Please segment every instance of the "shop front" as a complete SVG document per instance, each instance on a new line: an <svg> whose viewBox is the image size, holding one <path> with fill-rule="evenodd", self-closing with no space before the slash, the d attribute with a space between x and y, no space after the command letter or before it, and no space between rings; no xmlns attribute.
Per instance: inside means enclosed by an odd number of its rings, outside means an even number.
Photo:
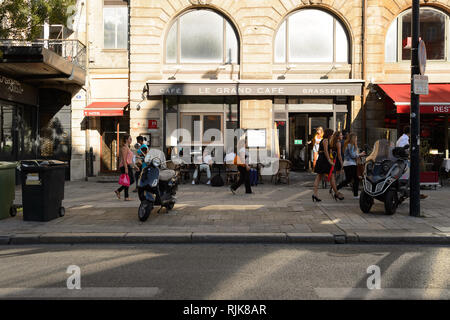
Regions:
<svg viewBox="0 0 450 320"><path fill-rule="evenodd" d="M83 114L88 124L88 129L98 131L100 140L100 172L104 173L117 172L118 166L120 146L120 142L124 134L129 133L129 115L128 102L93 102L84 109ZM90 175L94 175L93 165L95 160L92 157L92 147L88 147L86 158L87 160L87 170Z"/></svg>
<svg viewBox="0 0 450 320"><path fill-rule="evenodd" d="M309 168L311 148L308 144L317 126L339 130L349 129L353 97L361 95L362 82L358 80L346 80L307 82L284 82L255 80L255 81L240 80L227 82L203 81L149 81L146 87L147 99L162 99L162 120L163 150L170 159L175 149L189 150L191 154L199 154L204 147L212 144L220 149L223 154L235 150L238 137L236 130L252 131L248 143L250 150L256 149L268 156L292 160L296 169L305 170Z"/></svg>
<svg viewBox="0 0 450 320"><path fill-rule="evenodd" d="M37 158L38 154L38 89L0 74L0 161L15 161L30 158Z"/></svg>
<svg viewBox="0 0 450 320"><path fill-rule="evenodd" d="M351 98L346 96L328 97L295 97L290 96L285 98L274 98L275 119L280 136L280 157L289 159L292 163L294 169L304 170L311 169L312 151L313 144L309 144L315 133L316 128L321 127L324 129L329 128L339 131L348 130L350 122L348 118L351 114Z"/></svg>
<svg viewBox="0 0 450 320"><path fill-rule="evenodd" d="M422 166L422 171L438 171L443 158L449 159L449 131L448 120L450 113L450 84L429 84L429 95L420 95L420 130L421 158L425 160ZM378 87L386 94L385 103L386 112L385 121L385 126L396 130L399 137L403 128L410 125L410 84L379 84Z"/></svg>

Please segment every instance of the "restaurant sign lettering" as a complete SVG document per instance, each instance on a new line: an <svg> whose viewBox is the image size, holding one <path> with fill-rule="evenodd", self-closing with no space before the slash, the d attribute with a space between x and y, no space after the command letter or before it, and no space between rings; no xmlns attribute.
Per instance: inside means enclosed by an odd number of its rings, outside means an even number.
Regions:
<svg viewBox="0 0 450 320"><path fill-rule="evenodd" d="M353 96L361 94L361 83L318 84L296 84L292 83L280 85L278 84L270 84L264 85L247 83L243 84L242 83L236 84L232 83L228 84L220 83L222 84L178 83L171 84L169 83L147 83L148 96L177 95L200 95L204 96L215 95L229 95L258 96L299 95L312 96Z"/></svg>
<svg viewBox="0 0 450 320"><path fill-rule="evenodd" d="M420 108L420 113L423 114L450 114L450 105L421 105ZM410 111L410 106L408 105L398 105L397 108L397 113L409 113Z"/></svg>
<svg viewBox="0 0 450 320"><path fill-rule="evenodd" d="M26 84L20 82L14 79L1 75L0 76L0 99L33 105L37 105L37 101L38 93L37 89Z"/></svg>

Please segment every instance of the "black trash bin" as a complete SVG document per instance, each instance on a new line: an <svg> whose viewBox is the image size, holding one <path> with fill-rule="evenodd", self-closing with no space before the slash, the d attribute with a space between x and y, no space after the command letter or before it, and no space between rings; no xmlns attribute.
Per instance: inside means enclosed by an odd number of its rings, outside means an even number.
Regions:
<svg viewBox="0 0 450 320"><path fill-rule="evenodd" d="M26 221L48 221L64 215L65 211L62 202L64 197L65 170L68 165L64 162L52 160L28 160L21 162L22 197L23 211L23 219Z"/></svg>

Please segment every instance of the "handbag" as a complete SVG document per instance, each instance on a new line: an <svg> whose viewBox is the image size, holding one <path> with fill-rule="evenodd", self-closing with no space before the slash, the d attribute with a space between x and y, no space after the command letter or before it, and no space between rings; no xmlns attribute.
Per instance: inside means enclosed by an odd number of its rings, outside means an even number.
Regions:
<svg viewBox="0 0 450 320"><path fill-rule="evenodd" d="M329 172L327 181L330 182L332 175L333 172L335 167L336 161L336 159L334 159L333 164L331 167L330 172Z"/></svg>
<svg viewBox="0 0 450 320"><path fill-rule="evenodd" d="M128 174L121 174L119 178L119 184L123 186L128 187L130 186L130 179Z"/></svg>

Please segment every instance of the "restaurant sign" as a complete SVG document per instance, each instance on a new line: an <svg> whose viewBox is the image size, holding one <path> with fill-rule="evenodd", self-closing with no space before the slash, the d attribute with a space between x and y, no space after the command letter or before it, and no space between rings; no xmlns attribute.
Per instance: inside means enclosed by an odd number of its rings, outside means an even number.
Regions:
<svg viewBox="0 0 450 320"><path fill-rule="evenodd" d="M420 108L420 113L423 114L450 114L450 105L421 105ZM408 105L398 105L397 108L397 113L409 113L410 111L410 106Z"/></svg>
<svg viewBox="0 0 450 320"><path fill-rule="evenodd" d="M362 83L333 83L319 84L287 83L283 84L271 83L262 85L257 83L210 83L206 84L202 83L147 83L148 96L177 95L200 95L204 96L229 95L254 96L283 96L287 95L302 96L352 96L361 95Z"/></svg>
<svg viewBox="0 0 450 320"><path fill-rule="evenodd" d="M13 79L0 75L0 99L2 99L22 103L32 105L37 105L38 101L38 92L36 88L30 86Z"/></svg>

